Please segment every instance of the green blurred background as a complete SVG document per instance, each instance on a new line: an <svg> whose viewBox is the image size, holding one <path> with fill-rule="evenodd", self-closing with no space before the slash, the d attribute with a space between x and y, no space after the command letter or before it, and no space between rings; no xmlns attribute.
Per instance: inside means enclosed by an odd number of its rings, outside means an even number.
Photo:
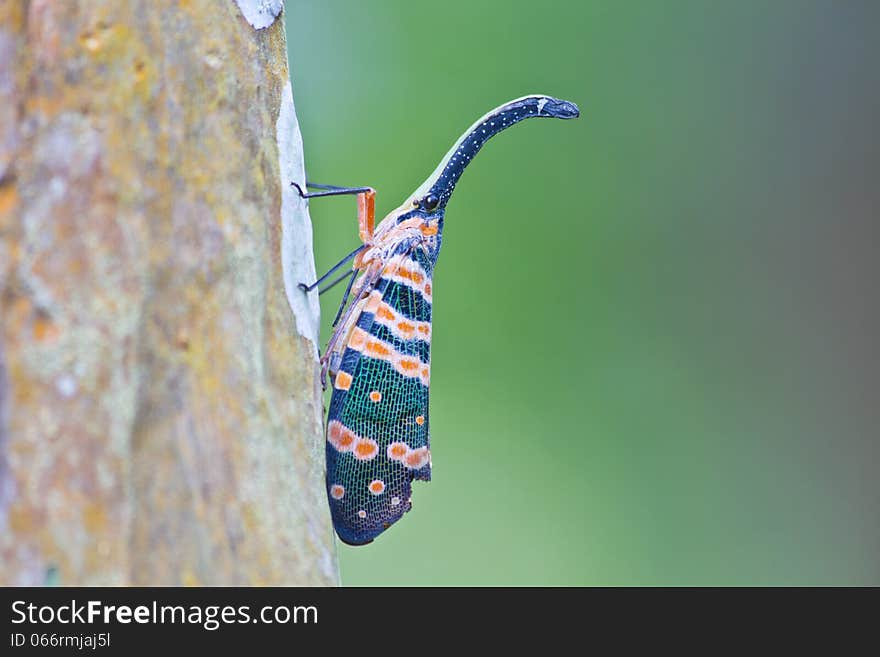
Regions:
<svg viewBox="0 0 880 657"><path fill-rule="evenodd" d="M454 140L483 112L509 99L537 91L579 102L582 117L575 121L527 121L493 139L465 173L447 210L444 246L435 275L431 419L434 481L415 485L413 511L367 548L339 547L343 584L579 584L880 584L880 524L877 270L880 144L880 19L876 2L592 2L349 2L287 3L286 16L296 106L304 137L308 175L313 181L377 187L379 217L396 206L429 175ZM358 244L353 198L312 201L318 269L322 271ZM322 297L324 342L342 290L336 289Z"/></svg>

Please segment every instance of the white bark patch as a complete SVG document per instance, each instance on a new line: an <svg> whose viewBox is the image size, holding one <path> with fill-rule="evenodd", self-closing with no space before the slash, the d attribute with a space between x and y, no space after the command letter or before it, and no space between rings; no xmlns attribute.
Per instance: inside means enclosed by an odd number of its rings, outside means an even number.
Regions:
<svg viewBox="0 0 880 657"><path fill-rule="evenodd" d="M235 0L245 18L255 29L262 29L271 25L280 14L283 8L283 0Z"/></svg>
<svg viewBox="0 0 880 657"><path fill-rule="evenodd" d="M304 165L302 138L294 107L291 84L288 80L282 93L281 103L276 129L279 152L282 195L281 212L282 230L281 253L285 290L296 321L297 332L312 341L317 351L319 336L319 320L320 312L317 289L307 294L297 287L298 283L312 283L316 277L313 247L313 234L307 203L290 183L294 181L304 187L306 179Z"/></svg>

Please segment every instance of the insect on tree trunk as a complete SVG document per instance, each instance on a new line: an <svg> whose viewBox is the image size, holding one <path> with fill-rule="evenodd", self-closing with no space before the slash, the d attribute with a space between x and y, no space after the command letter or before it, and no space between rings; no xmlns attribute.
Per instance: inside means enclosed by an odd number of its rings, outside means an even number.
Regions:
<svg viewBox="0 0 880 657"><path fill-rule="evenodd" d="M129 584L334 584L339 578L323 480L322 398L317 374L317 295L305 296L294 284L315 278L307 207L288 183L305 180L300 139L290 87L280 1L68 2L10 0L0 5L0 584L124 585Z"/></svg>

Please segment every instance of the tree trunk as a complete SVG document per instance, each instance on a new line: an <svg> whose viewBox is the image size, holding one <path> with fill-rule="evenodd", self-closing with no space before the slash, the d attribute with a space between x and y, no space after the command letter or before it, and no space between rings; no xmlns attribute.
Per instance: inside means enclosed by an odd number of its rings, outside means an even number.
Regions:
<svg viewBox="0 0 880 657"><path fill-rule="evenodd" d="M323 483L322 399L317 368L318 300L295 289L296 282L315 279L308 209L287 183L304 180L301 141L292 101L280 0L157 2L8 0L0 5L0 584L127 585L222 584L336 584L335 548Z"/></svg>

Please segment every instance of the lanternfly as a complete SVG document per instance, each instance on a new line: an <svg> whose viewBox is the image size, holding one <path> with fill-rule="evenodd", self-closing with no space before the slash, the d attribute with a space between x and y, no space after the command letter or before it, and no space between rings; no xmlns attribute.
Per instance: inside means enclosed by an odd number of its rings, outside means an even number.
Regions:
<svg viewBox="0 0 880 657"><path fill-rule="evenodd" d="M304 198L356 193L361 245L312 285L299 284L308 293L353 258L352 269L326 287L348 279L348 285L333 325L334 331L321 360L323 381L329 372L333 382L326 434L327 490L334 526L339 538L350 545L367 544L411 509L411 483L414 479L431 480L428 403L433 286L432 279L441 244L445 208L464 169L490 137L524 119L536 117L570 119L580 115L576 104L542 95L531 95L505 103L483 116L460 137L426 181L403 204L374 226L375 191L371 188L349 188L308 184L323 191L306 193L299 184L293 183Z"/></svg>

